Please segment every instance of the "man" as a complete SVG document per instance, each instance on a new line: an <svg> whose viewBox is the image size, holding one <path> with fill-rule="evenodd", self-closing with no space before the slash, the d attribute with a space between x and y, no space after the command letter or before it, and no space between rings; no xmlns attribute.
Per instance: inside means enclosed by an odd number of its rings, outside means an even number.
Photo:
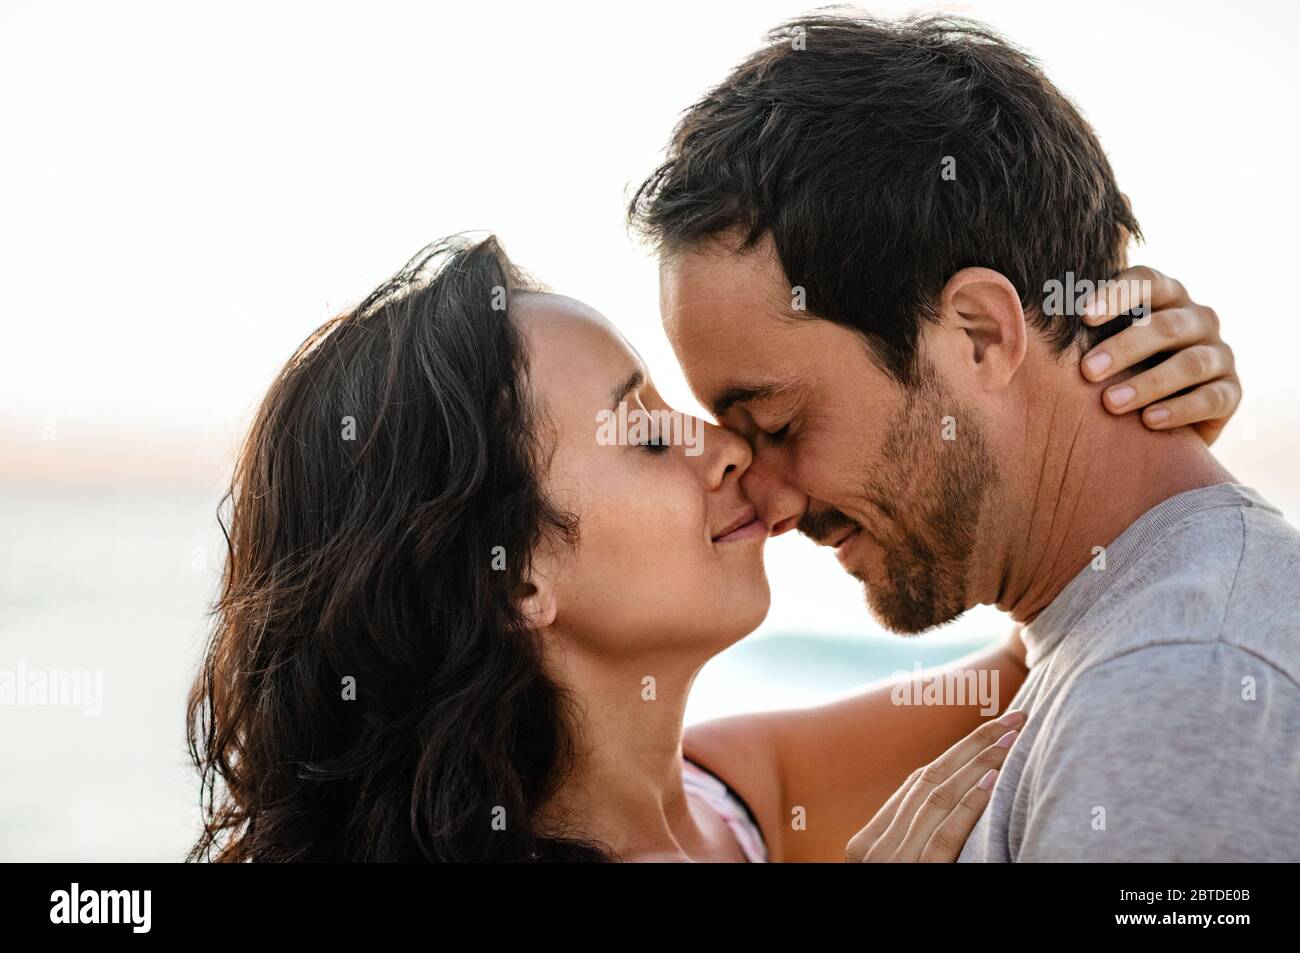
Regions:
<svg viewBox="0 0 1300 953"><path fill-rule="evenodd" d="M1127 367L1134 356L1096 327L1113 314L1149 315L1170 346L1203 332L1213 313L1191 304L1180 285L1149 269L1124 270L1126 246L1139 229L1091 128L1025 56L975 23L929 19L894 22L817 15L791 22L684 116L664 163L638 191L629 213L661 253L661 304L665 329L696 395L726 424L751 437L756 459L743 484L774 534L794 528L835 549L843 567L864 583L871 610L896 632L916 633L951 620L975 604L996 604L1023 623L1031 673L1012 705L1029 714L962 860L1300 860L1300 536L1254 490L1238 485L1185 422L1205 415L1190 402L1231 396L1235 384L1212 348L1188 349L1210 387L1154 406L1140 419L1113 413L1160 389L1159 367L1102 385L1080 381L1075 364L1089 349Z"/></svg>

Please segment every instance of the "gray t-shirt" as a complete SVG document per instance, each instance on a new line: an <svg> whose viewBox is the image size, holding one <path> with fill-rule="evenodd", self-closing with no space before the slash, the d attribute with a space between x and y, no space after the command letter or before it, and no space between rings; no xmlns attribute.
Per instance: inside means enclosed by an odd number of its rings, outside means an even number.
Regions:
<svg viewBox="0 0 1300 953"><path fill-rule="evenodd" d="M1030 673L1011 705L1029 714L993 790L990 803L964 847L959 861L1300 861L1300 534L1251 488L1226 483L1177 494L1146 512L1105 549L1105 569L1086 567L1024 631Z"/></svg>

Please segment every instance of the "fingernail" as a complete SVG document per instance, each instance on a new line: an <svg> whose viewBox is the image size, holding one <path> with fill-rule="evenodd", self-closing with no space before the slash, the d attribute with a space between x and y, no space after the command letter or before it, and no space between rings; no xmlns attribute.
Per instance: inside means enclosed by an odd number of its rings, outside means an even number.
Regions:
<svg viewBox="0 0 1300 953"><path fill-rule="evenodd" d="M1093 354L1086 358L1085 363L1090 372L1095 376L1101 375L1112 364L1111 357L1107 352L1102 351Z"/></svg>
<svg viewBox="0 0 1300 953"><path fill-rule="evenodd" d="M1128 404L1136 395L1136 390L1131 386L1125 385L1110 389L1107 393L1112 405L1118 407L1122 407Z"/></svg>
<svg viewBox="0 0 1300 953"><path fill-rule="evenodd" d="M1147 411L1145 416L1148 423L1153 424L1158 424L1163 422L1169 418L1171 414L1169 410L1165 408L1155 408Z"/></svg>
<svg viewBox="0 0 1300 953"><path fill-rule="evenodd" d="M997 769L990 769L981 779L978 783L978 788L985 790L990 790L994 783L997 773Z"/></svg>
<svg viewBox="0 0 1300 953"><path fill-rule="evenodd" d="M996 744L997 747L1010 748L1018 732L1014 730L1008 732L1000 738Z"/></svg>
<svg viewBox="0 0 1300 953"><path fill-rule="evenodd" d="M997 724L1010 728L1017 727L1023 723L1026 717L1024 710L1015 709L1007 712L997 720Z"/></svg>

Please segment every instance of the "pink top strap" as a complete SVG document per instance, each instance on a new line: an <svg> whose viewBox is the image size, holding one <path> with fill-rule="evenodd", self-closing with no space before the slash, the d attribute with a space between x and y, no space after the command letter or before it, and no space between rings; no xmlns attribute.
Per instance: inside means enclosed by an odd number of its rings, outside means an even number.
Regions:
<svg viewBox="0 0 1300 953"><path fill-rule="evenodd" d="M749 862L767 862L768 856L762 833L747 805L721 778L691 760L683 757L683 781L686 791L695 793L713 808L724 820L732 832Z"/></svg>

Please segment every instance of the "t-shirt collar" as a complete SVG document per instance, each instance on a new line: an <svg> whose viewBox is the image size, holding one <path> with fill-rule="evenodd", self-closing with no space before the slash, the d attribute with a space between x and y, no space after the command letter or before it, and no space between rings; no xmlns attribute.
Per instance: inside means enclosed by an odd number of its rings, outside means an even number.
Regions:
<svg viewBox="0 0 1300 953"><path fill-rule="evenodd" d="M1113 541L1104 547L1105 569L1094 569L1095 561L1079 572L1034 620L1023 628L1021 634L1026 647L1026 662L1031 668L1051 652L1122 573L1131 564L1170 527L1196 512L1222 506L1259 506L1281 515L1279 511L1265 500L1252 488L1238 483L1221 483L1179 493L1152 507L1129 526Z"/></svg>

